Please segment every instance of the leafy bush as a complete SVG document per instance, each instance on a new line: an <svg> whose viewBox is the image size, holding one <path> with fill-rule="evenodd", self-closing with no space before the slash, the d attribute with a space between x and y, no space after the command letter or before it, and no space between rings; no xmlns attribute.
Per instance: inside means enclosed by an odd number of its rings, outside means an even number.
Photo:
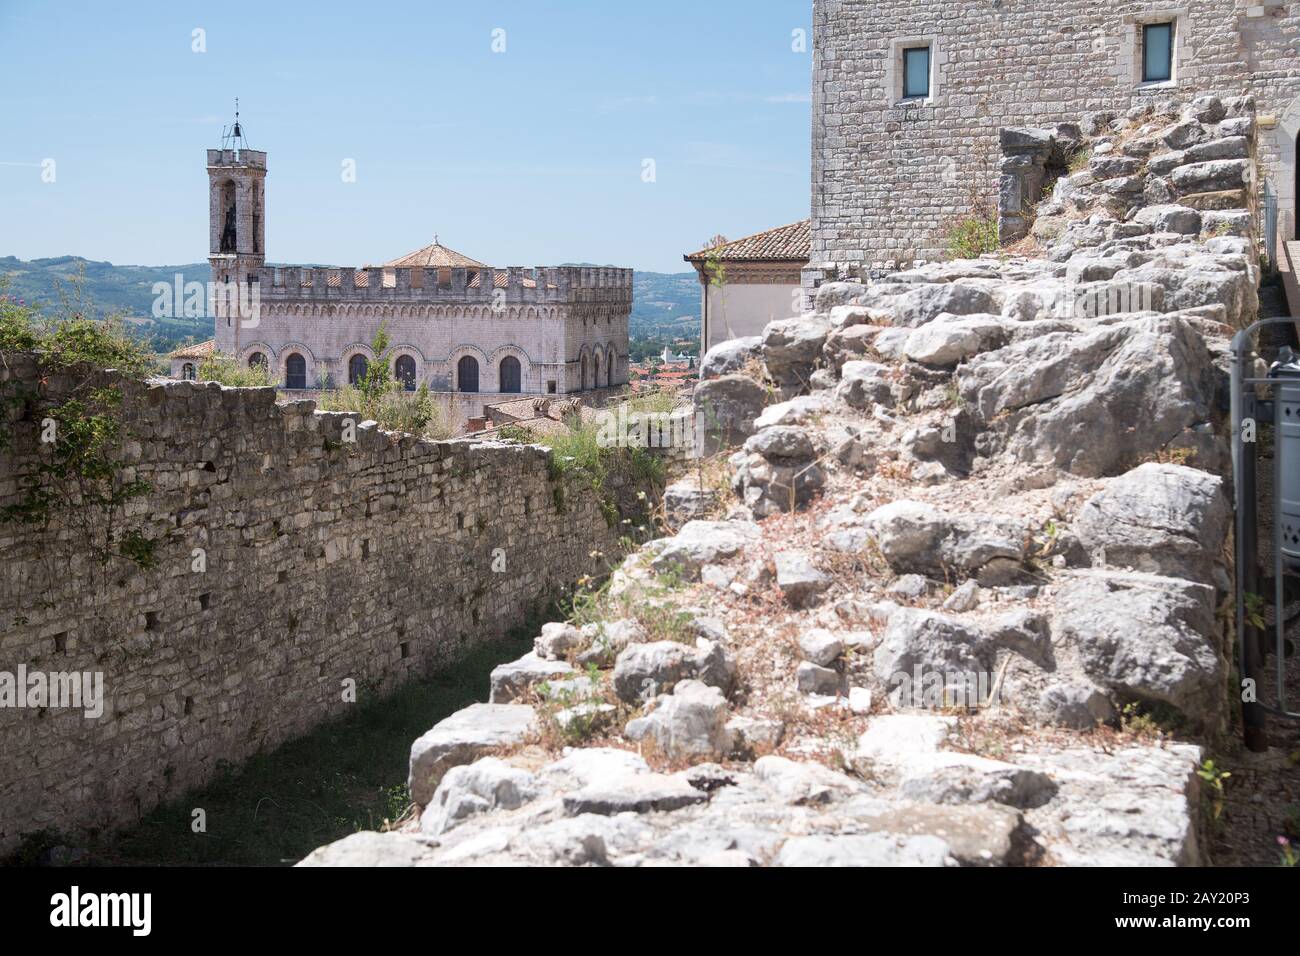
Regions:
<svg viewBox="0 0 1300 956"><path fill-rule="evenodd" d="M622 517L616 495L617 488L630 486L661 491L666 479L666 464L646 447L601 444L601 424L594 421L584 422L578 414L569 418L563 432L547 436L540 441L552 449L551 469L553 481L569 476L590 487L600 498L607 522L614 528ZM632 401L629 416L649 410ZM647 520L644 513L622 519L640 524ZM562 505L562 486L557 485L557 507ZM656 399L646 403L651 407L662 400ZM643 502L647 499L643 493L637 500Z"/></svg>
<svg viewBox="0 0 1300 956"><path fill-rule="evenodd" d="M318 400L318 408L325 411L356 412L364 418L378 422L384 429L409 433L436 440L448 439L453 433L432 399L427 385L423 384L413 393L407 391L402 383L395 380L386 361L369 362L366 373L357 384L322 392ZM381 324L371 342L372 353L382 356L389 346L389 339L385 324Z"/></svg>
<svg viewBox="0 0 1300 956"><path fill-rule="evenodd" d="M512 424L508 424L497 429L497 435L500 439L528 444L536 443L537 439L532 430L523 426Z"/></svg>
<svg viewBox="0 0 1300 956"><path fill-rule="evenodd" d="M432 398L427 385L422 384L414 393L408 392L398 383L392 382L380 393L353 386L320 393L317 407L324 411L355 412L365 419L374 420L387 430L409 433L434 440L443 440L452 437L453 430L447 423Z"/></svg>
<svg viewBox="0 0 1300 956"><path fill-rule="evenodd" d="M201 381L214 381L230 387L264 387L273 386L278 383L273 380L269 367L265 364L246 365L241 363L233 356L215 351L202 361L197 371L197 378Z"/></svg>
<svg viewBox="0 0 1300 956"><path fill-rule="evenodd" d="M953 258L966 259L977 258L981 255L998 251L1000 247L999 227L997 215L989 210L978 210L958 220L948 231L948 251Z"/></svg>
<svg viewBox="0 0 1300 956"><path fill-rule="evenodd" d="M127 335L118 319L94 320L79 301L70 305L64 298L65 315L48 318L7 294L5 285L0 283L0 362L7 353L33 353L38 367L35 381L12 379L0 386L0 413L6 424L0 432L0 449L7 450L22 427L31 431L37 451L26 470L17 476L17 494L0 511L0 522L22 524L47 537L44 557L52 566L57 560L49 531L66 525L78 529L77 540L103 564L122 556L146 568L153 564L153 544L139 528L123 527L126 502L149 492L148 483L128 476L126 463L119 459L124 433L121 411L123 395L120 383L103 379L102 370L113 369L128 379L140 379L153 370L153 357L143 346ZM49 392L52 373L63 373L56 396Z"/></svg>

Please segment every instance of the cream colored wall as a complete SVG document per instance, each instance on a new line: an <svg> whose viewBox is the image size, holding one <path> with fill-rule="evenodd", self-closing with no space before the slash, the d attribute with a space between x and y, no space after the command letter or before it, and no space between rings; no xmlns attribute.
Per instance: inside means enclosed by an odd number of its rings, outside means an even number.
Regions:
<svg viewBox="0 0 1300 956"><path fill-rule="evenodd" d="M770 321L798 316L801 312L796 296L800 289L799 283L783 284L752 284L734 282L708 289L708 341L703 343L704 350L730 339L760 334Z"/></svg>

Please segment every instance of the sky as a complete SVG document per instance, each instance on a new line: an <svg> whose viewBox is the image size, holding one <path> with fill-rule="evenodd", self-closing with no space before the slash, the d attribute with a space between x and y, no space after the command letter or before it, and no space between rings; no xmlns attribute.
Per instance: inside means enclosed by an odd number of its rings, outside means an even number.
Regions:
<svg viewBox="0 0 1300 956"><path fill-rule="evenodd" d="M358 266L390 260L433 241L497 266L593 262L661 272L686 272L682 257L719 233L733 239L809 216L811 4L808 0L509 0L342 3L37 2L0 0L0 254L31 258L75 255L122 264L157 265L201 261L208 253L206 148L218 147L237 98L250 147L268 152L266 244L268 261ZM351 159L356 181L343 181Z"/></svg>

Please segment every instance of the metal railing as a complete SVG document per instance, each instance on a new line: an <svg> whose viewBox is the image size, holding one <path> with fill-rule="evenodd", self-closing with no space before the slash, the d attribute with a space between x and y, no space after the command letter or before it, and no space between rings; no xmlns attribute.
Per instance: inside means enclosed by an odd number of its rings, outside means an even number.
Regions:
<svg viewBox="0 0 1300 956"><path fill-rule="evenodd" d="M1278 218L1278 201L1276 193L1271 183L1266 182L1264 186L1263 219L1263 233L1269 264L1274 268L1278 267L1277 246Z"/></svg>
<svg viewBox="0 0 1300 956"><path fill-rule="evenodd" d="M1268 715L1300 720L1300 713L1290 708L1286 686L1287 630L1287 577L1300 584L1300 562L1288 559L1288 552L1295 554L1300 535L1300 494L1289 495L1288 484L1300 489L1300 460L1287 452L1286 443L1295 442L1300 452L1300 378L1269 375L1264 378L1247 377L1246 366L1253 353L1253 335L1265 326L1296 322L1292 317L1261 319L1235 335L1232 342L1231 392L1232 456L1235 502L1235 632L1238 643L1245 742L1250 750L1267 750L1266 719ZM1259 551L1259 489L1258 485L1259 427L1263 419L1273 428L1272 528L1271 532L1273 632L1273 646L1268 645ZM1264 701L1262 678L1270 651L1274 655L1274 701ZM1272 398L1264 399L1258 395L1261 387L1275 390Z"/></svg>

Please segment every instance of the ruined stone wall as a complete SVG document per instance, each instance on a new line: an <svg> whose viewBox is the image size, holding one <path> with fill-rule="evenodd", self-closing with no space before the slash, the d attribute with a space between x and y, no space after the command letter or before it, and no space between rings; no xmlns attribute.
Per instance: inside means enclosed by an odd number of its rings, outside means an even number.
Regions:
<svg viewBox="0 0 1300 956"><path fill-rule="evenodd" d="M1099 110L1123 111L1141 102L1190 98L1203 92L1255 95L1264 132L1260 157L1278 205L1279 233L1295 235L1295 140L1300 127L1300 54L1300 9L1293 4L1198 0L1194 3L1143 2L1139 0L1054 0L1050 5L1019 0L952 0L922 5L895 0L816 0L814 7L812 262L856 263L935 256L944 250L943 231L980 194L996 204L1000 128L1016 126L1047 126ZM1172 83L1140 83L1140 31L1143 21L1175 19L1178 42ZM931 43L934 67L929 99L903 102L897 92L902 46Z"/></svg>
<svg viewBox="0 0 1300 956"><path fill-rule="evenodd" d="M358 701L366 702L442 664L473 644L501 635L564 585L608 567L617 542L592 494L551 476L548 451L532 447L423 441L359 427L355 443L345 442L345 415L316 413L310 401L277 406L271 389L227 389L213 383L117 383L124 393L126 479L146 480L153 490L127 504L127 520L155 542L156 566L148 570L119 558L101 569L71 528L49 534L0 522L0 672L101 672L107 705L98 719L68 709L0 708L0 853L11 851L26 832L118 826L210 779L222 762L236 763L348 712L344 681L356 681ZM37 422L10 422L15 448L0 455L0 507L18 500L18 477L34 464ZM0 376L33 382L35 368L10 357ZM47 386L56 395L65 384L55 378Z"/></svg>

